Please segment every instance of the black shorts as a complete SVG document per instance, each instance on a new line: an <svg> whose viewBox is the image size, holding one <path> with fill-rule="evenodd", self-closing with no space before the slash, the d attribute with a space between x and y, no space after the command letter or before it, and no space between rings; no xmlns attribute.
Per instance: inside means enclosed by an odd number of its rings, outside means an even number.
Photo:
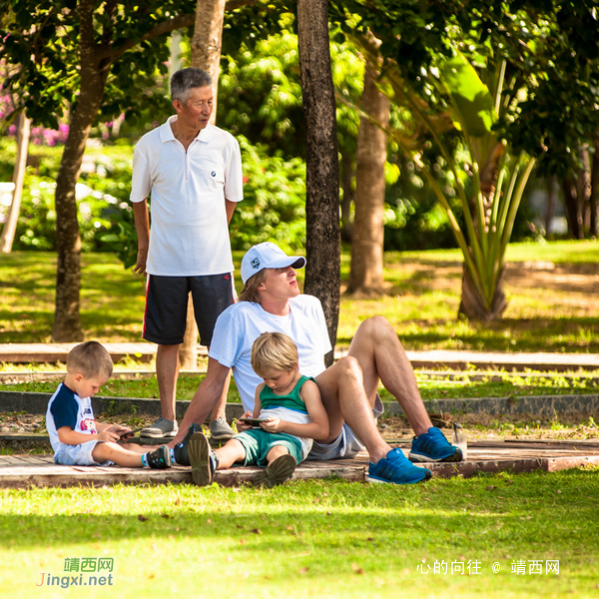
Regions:
<svg viewBox="0 0 599 599"><path fill-rule="evenodd" d="M215 323L221 312L234 303L233 290L233 276L229 273L224 274L188 277L175 277L148 275L143 337L148 341L163 345L173 345L182 343L185 335L189 291L192 293L195 317L199 332L201 345L210 346Z"/></svg>

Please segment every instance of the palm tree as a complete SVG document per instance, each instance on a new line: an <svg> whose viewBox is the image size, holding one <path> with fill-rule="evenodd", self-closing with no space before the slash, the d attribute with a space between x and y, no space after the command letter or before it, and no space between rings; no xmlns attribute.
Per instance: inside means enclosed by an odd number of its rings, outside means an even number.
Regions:
<svg viewBox="0 0 599 599"><path fill-rule="evenodd" d="M397 64L390 60L386 61L381 80L381 89L387 90L393 102L408 109L415 120L432 138L444 166L451 175L453 196L457 197L463 214L464 227L460 226L450 202L450 196L434 175L434 166L425 152L405 143L406 136L394 130L388 131L420 169L447 215L450 225L464 258L464 268L460 312L471 319L492 320L501 317L507 305L503 284L506 250L523 193L536 159L522 152L515 155L504 140L498 139L493 126L508 107L512 114L517 95L513 85L506 85L506 60L488 58L486 66L475 69L461 52L454 48L453 55L429 66L427 75L439 95L434 106L402 75ZM353 39L361 48L367 61L377 65L380 59L375 45L366 38L357 36ZM455 151L443 134L451 127L460 139L459 152Z"/></svg>

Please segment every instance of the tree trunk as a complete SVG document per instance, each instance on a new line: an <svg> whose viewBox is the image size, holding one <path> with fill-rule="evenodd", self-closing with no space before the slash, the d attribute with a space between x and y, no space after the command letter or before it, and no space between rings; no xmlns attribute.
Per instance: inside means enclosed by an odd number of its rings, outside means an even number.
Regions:
<svg viewBox="0 0 599 599"><path fill-rule="evenodd" d="M198 333L194 310L192 293L189 293L184 340L179 349L179 360L181 368L187 370L195 370L197 366L197 355ZM180 31L174 31L171 36L169 41L170 49L170 59L169 80L175 72L182 68L180 44L182 37ZM192 63L193 61L193 48L192 50Z"/></svg>
<svg viewBox="0 0 599 599"><path fill-rule="evenodd" d="M197 367L197 357L198 331L195 319L194 309L192 297L190 292L188 300L188 306L186 324L186 328L183 342L179 349L179 360L181 368L187 370L195 370Z"/></svg>
<svg viewBox="0 0 599 599"><path fill-rule="evenodd" d="M578 179L578 193L579 203L582 215L583 231L583 238L585 237L585 233L590 229L590 208L591 186L591 164L588 147L588 144L584 143L581 147L580 151L583 167L579 172Z"/></svg>
<svg viewBox="0 0 599 599"><path fill-rule="evenodd" d="M489 322L500 318L507 307L507 300L504 289L504 282L505 266L503 266L496 287L490 310L487 310L484 301L473 284L465 268L463 269L462 292L461 301L458 312L470 320L475 320Z"/></svg>
<svg viewBox="0 0 599 599"><path fill-rule="evenodd" d="M584 239L584 234L582 212L578 199L577 188L576 182L569 177L562 180L562 188L564 195L565 213L569 231L571 237L575 239Z"/></svg>
<svg viewBox="0 0 599 599"><path fill-rule="evenodd" d="M306 180L307 267L306 271L305 292L317 296L322 303L332 346L336 343L339 309L340 285L339 171L336 124L336 108L331 69L328 24L328 0L297 0L297 20L303 106L307 131L306 160L307 173ZM328 364L333 363L332 351L327 358Z"/></svg>
<svg viewBox="0 0 599 599"><path fill-rule="evenodd" d="M341 204L341 240L347 243L352 243L352 232L353 224L351 216L351 206L354 201L353 176L354 178L353 157L351 153L340 149L341 161L341 185L343 192L343 198Z"/></svg>
<svg viewBox="0 0 599 599"><path fill-rule="evenodd" d="M555 176L551 176L547 182L547 205L545 219L545 230L547 235L551 235L551 227L552 223L555 213L555 209L557 193L557 180Z"/></svg>
<svg viewBox="0 0 599 599"><path fill-rule="evenodd" d="M598 208L599 182L599 134L595 135L593 142L595 149L591 165L590 192L590 235L596 238L599 232L598 219Z"/></svg>
<svg viewBox="0 0 599 599"><path fill-rule="evenodd" d="M178 30L176 30L171 33L169 40L170 59L169 68L169 82L175 72L182 68L182 52L180 46L182 39L182 33Z"/></svg>
<svg viewBox="0 0 599 599"><path fill-rule="evenodd" d="M27 158L30 133L30 121L23 111L18 115L17 126L17 151L13 178L14 188L12 201L4 227L0 239L0 253L7 253L11 252L17 225L20 209Z"/></svg>
<svg viewBox="0 0 599 599"><path fill-rule="evenodd" d="M226 0L198 0L197 3L194 35L191 41L191 66L207 71L212 76L214 92L213 109L210 123L214 124L216 118L217 102L217 96L224 16Z"/></svg>
<svg viewBox="0 0 599 599"><path fill-rule="evenodd" d="M384 284L383 273L384 204L385 194L385 165L387 154L387 136L383 130L368 118L361 116L356 159L356 176L355 217L353 231L350 281L348 291L357 292L368 295L382 293ZM388 126L390 114L390 99L379 90L376 84L378 76L377 70L367 63L365 70L362 103L364 111L372 117L374 121L384 127Z"/></svg>
<svg viewBox="0 0 599 599"><path fill-rule="evenodd" d="M107 61L102 69L98 63L95 53L93 18L94 4L93 0L82 0L79 5L80 21L80 46L81 86L76 107L72 114L69 126L69 131L59 169L55 197L57 229L57 276L55 314L52 338L59 343L83 340L80 317L80 261L81 245L77 215L77 206L75 190L86 144L92 124L101 104L110 63Z"/></svg>
<svg viewBox="0 0 599 599"><path fill-rule="evenodd" d="M197 5L194 35L191 41L191 66L202 69L211 75L213 82L213 109L210 120L210 124L215 124L216 118L219 69L222 43L222 33L226 0L198 0ZM193 306L193 299L190 293L189 297L185 336L179 352L179 358L182 369L194 370L197 365L197 347L198 333Z"/></svg>

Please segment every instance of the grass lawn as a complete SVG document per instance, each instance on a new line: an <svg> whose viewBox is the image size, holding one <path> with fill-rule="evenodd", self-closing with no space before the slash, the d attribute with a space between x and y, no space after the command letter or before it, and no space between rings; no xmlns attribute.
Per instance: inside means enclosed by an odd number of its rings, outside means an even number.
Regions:
<svg viewBox="0 0 599 599"><path fill-rule="evenodd" d="M140 599L148 597L271 597L366 598L458 597L462 598L599 597L596 501L599 490L599 469L579 469L553 474L484 476L467 479L436 479L424 485L400 487L336 481L293 482L271 490L181 486L6 490L0 490L0 551L3 567L0 573L0 594L7 597L115 597ZM77 587L35 586L49 575L87 581L89 574L64 571L65 558L113 558L112 586ZM559 562L559 573L546 573L547 561ZM435 565L447 564L447 573L434 573ZM461 563L466 574L457 573Z"/></svg>
<svg viewBox="0 0 599 599"><path fill-rule="evenodd" d="M584 374L566 376L555 373L538 373L528 376L506 373L494 373L480 380L471 373L465 372L452 380L441 373L438 377L416 371L418 386L424 400L463 398L543 395L596 394L599 380ZM156 377L128 380L111 379L101 390L100 395L114 397L158 398L159 394ZM9 391L53 393L57 385L56 380L46 382L26 382L0 385L0 390ZM203 376L197 375L181 374L178 379L177 398L183 400L191 400ZM241 402L233 379L229 393L229 402ZM381 385L379 392L384 401L396 401Z"/></svg>
<svg viewBox="0 0 599 599"><path fill-rule="evenodd" d="M385 259L386 296L372 299L342 296L338 343L346 346L360 322L371 315L383 314L394 326L407 349L472 349L476 350L598 352L599 308L599 276L595 273L599 255L599 245L592 241L539 244L512 244L508 249L509 264L506 282L509 298L509 306L502 320L491 324L478 324L456 319L460 297L461 259L458 250L388 253ZM40 252L22 252L3 256L0 260L0 340L5 343L46 342L50 340L54 308L55 254ZM140 341L144 303L144 281L129 271L125 271L119 261L111 254L84 254L82 260L82 323L86 338L104 341ZM349 254L345 251L342 258L343 288L349 273ZM236 252L235 259L238 268L242 254Z"/></svg>

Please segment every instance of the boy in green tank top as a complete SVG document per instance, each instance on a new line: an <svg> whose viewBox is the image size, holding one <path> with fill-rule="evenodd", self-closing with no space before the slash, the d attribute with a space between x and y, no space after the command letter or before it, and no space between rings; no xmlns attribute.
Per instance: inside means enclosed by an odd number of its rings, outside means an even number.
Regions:
<svg viewBox="0 0 599 599"><path fill-rule="evenodd" d="M291 477L298 463L306 459L312 446L313 439L325 439L329 433L328 417L322 403L318 387L311 377L302 376L299 371L297 347L288 335L277 332L260 334L252 346L251 363L254 370L264 381L256 390L253 414L247 412L242 418L252 417L261 421L252 428L237 426L244 430L220 448L212 450L206 437L201 433L192 434L188 447L193 479L196 485L203 486L210 484L215 470L228 468L238 461L246 465L267 466L259 481L269 487L280 484Z"/></svg>

